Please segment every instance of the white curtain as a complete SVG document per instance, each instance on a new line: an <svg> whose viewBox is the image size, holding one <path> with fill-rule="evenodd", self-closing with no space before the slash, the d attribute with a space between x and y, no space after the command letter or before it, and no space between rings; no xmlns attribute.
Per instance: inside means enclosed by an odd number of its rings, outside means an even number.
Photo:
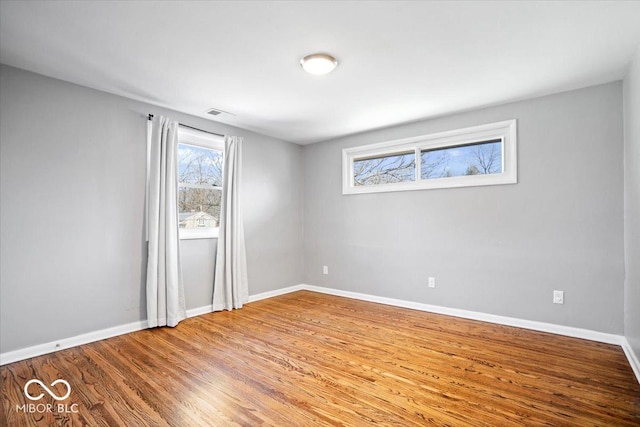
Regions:
<svg viewBox="0 0 640 427"><path fill-rule="evenodd" d="M233 136L225 136L225 148L224 173L221 206L219 238L218 236L213 299L213 307L214 311L237 309L248 301L248 284L246 262L245 244L240 193L240 185L242 154L242 138Z"/></svg>
<svg viewBox="0 0 640 427"><path fill-rule="evenodd" d="M146 292L147 298L147 315L149 327L164 326L175 326L186 317L186 310L181 270L179 248L177 195L177 145L178 123L161 116L154 116L151 126L151 137L148 143L148 198L147 215L148 251Z"/></svg>

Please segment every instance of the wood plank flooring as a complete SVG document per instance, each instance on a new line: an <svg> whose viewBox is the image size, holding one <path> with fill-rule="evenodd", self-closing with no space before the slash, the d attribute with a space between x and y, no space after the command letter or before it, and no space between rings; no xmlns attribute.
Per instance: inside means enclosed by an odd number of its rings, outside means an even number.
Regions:
<svg viewBox="0 0 640 427"><path fill-rule="evenodd" d="M333 425L356 426L378 425L399 426L445 425L453 426L566 425L640 426L640 387L620 347L610 345L303 291L245 305L242 310L209 314L185 320L178 327L142 331L3 366L1 426L61 425L118 426L310 426ZM58 378L70 382L71 396L59 403L35 383L29 386L30 395L45 394L41 400L29 401L22 390L30 379L39 379L47 386ZM29 413L27 404L53 404L51 412L42 405ZM51 389L60 397L66 390L60 383Z"/></svg>

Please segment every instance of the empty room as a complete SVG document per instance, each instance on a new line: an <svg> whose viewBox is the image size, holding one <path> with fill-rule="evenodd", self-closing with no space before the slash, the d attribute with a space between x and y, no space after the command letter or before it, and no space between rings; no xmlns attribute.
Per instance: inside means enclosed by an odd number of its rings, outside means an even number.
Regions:
<svg viewBox="0 0 640 427"><path fill-rule="evenodd" d="M639 426L640 419L640 1L0 1L0 426Z"/></svg>

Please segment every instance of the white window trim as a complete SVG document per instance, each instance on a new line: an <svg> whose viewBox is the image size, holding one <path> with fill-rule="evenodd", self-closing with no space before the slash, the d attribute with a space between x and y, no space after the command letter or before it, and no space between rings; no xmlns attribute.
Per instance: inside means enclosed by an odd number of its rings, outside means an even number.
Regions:
<svg viewBox="0 0 640 427"><path fill-rule="evenodd" d="M383 192L449 188L511 184L517 183L517 132L516 119L414 137L349 148L342 149L343 169L343 195ZM470 143L485 141L499 138L503 145L502 157L503 172L498 174L476 175L429 179L420 179L421 171L420 152L425 149L445 148ZM354 186L353 164L355 160L371 156L388 155L401 153L414 150L416 154L416 174L415 181L363 186Z"/></svg>
<svg viewBox="0 0 640 427"><path fill-rule="evenodd" d="M210 134L185 127L179 125L178 136L178 143L222 151L224 160L224 137ZM215 228L197 229L187 229L183 228L179 229L179 236L180 240L204 239L217 239L219 235L219 227ZM217 189L222 190L222 187L205 187L208 189ZM185 186L192 187L201 187L195 184Z"/></svg>

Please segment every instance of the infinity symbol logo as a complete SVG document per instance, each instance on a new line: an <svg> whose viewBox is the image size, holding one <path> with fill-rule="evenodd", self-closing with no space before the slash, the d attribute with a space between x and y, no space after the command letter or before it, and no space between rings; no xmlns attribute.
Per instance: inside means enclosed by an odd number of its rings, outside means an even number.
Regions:
<svg viewBox="0 0 640 427"><path fill-rule="evenodd" d="M24 393L27 398L34 401L40 399L45 395L42 393L37 396L33 396L29 394L28 389L29 385L33 383L39 384L50 396L59 401L68 398L71 392L71 388L68 382L61 379L57 379L49 385L52 387L59 383L65 384L67 391L65 395L61 397L56 394L44 384L44 383L37 379L32 379L25 384L24 389Z"/></svg>

